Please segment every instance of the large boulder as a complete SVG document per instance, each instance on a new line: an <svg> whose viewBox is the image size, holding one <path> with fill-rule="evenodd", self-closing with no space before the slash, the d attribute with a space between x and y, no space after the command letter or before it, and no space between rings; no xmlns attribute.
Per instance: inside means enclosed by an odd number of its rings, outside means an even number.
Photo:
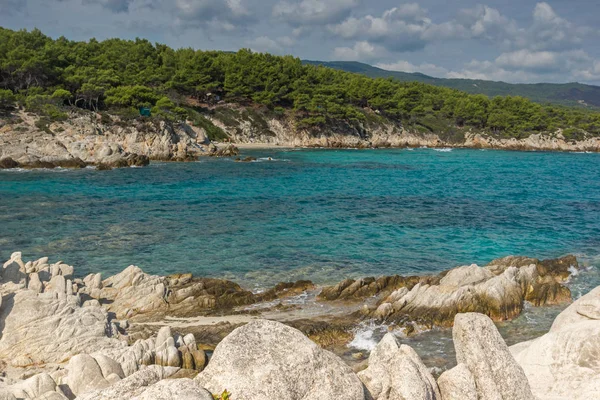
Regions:
<svg viewBox="0 0 600 400"><path fill-rule="evenodd" d="M540 338L513 346L510 349L518 363L522 366L534 392L540 399L556 399L583 400L600 398L600 286L575 302L558 316L555 320L550 331Z"/></svg>
<svg viewBox="0 0 600 400"><path fill-rule="evenodd" d="M93 390L106 388L111 384L104 376L101 368L97 361L92 356L85 354L81 354L73 357L69 362L67 369L68 372L67 383L72 393L76 395L80 395Z"/></svg>
<svg viewBox="0 0 600 400"><path fill-rule="evenodd" d="M526 376L523 370L512 356L506 344L490 318L481 314L468 313L456 315L453 331L453 338L456 352L457 362L466 366L473 375L477 387L478 399L483 400L530 400L534 398Z"/></svg>
<svg viewBox="0 0 600 400"><path fill-rule="evenodd" d="M364 399L364 387L358 378L343 361L331 353L322 349L297 330L274 321L258 320L236 329L217 346L206 369L196 378L200 385L213 393L221 393L225 390L231 391L233 399L258 400L270 399L287 400L318 400L322 399L355 400Z"/></svg>
<svg viewBox="0 0 600 400"><path fill-rule="evenodd" d="M368 368L358 374L368 391L372 399L377 400L440 400L441 397L435 380L414 350L408 346L404 345L399 346L393 334L388 332L372 352L369 358Z"/></svg>

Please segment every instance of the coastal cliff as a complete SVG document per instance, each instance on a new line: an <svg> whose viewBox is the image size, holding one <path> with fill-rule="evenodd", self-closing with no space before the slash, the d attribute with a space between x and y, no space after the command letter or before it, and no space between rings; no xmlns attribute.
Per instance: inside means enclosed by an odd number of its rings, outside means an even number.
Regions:
<svg viewBox="0 0 600 400"><path fill-rule="evenodd" d="M576 138L568 137L562 129L551 133L537 133L521 138L496 136L471 128L457 128L438 132L407 127L375 114L368 121L338 122L303 128L292 116L277 115L265 108L242 107L231 105L205 108L200 116L202 124L192 121L171 122L158 119L126 119L119 116L81 111L73 111L66 120L43 124L40 116L20 111L0 121L0 168L22 167L37 168L67 167L76 168L91 165L110 167L143 166L152 161L192 161L204 156L234 156L240 154L232 144L249 144L286 147L355 148L399 148L412 147L502 149L512 150L600 152L600 138L581 132Z"/></svg>
<svg viewBox="0 0 600 400"><path fill-rule="evenodd" d="M515 292L525 293L519 298L540 299L538 305L570 301L570 291L557 289L579 267L574 257L543 261L521 257L511 257L494 261L485 267L459 267L430 278L362 280L319 289L309 282L283 283L259 295L245 290L234 283L222 280L195 278L190 273L165 277L148 275L134 265L107 279L96 273L79 279L73 266L46 258L25 262L20 253L14 253L1 269L0 340L0 399L212 399L211 393L234 399L379 399L384 400L525 399L590 399L600 395L600 370L593 358L599 351L599 289L579 299L559 315L547 336L509 348L486 313L497 319L493 307L447 313L450 295L459 306L466 292L495 297L501 306L515 302ZM332 315L337 312L326 304L332 301L353 319L370 318L370 310L379 309L364 296L388 300L384 293L412 284L411 296L452 320L456 363L436 378L413 348L399 342L397 333L387 333L362 364L351 367L333 353L322 348L318 327L333 323L334 318L313 314L313 322L289 320L291 309L282 303L288 297L317 290L324 302L319 308ZM440 289L435 296L418 289L425 282ZM209 345L211 332L218 342ZM518 280L519 271L528 278ZM437 301L443 292L446 300ZM517 286L509 285L514 277Z"/></svg>

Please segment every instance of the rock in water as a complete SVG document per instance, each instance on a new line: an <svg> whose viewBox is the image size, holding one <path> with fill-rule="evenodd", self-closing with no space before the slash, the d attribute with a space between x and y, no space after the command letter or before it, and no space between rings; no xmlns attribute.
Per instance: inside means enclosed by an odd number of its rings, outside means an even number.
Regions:
<svg viewBox="0 0 600 400"><path fill-rule="evenodd" d="M510 347L510 349L518 363L522 366L534 392L541 399L587 400L600 398L600 286L575 302L557 317L549 333L537 339Z"/></svg>
<svg viewBox="0 0 600 400"><path fill-rule="evenodd" d="M361 371L358 375L374 400L440 400L441 396L438 390L437 385L433 377L414 350L406 345L399 346L393 334L387 333L370 355L368 369Z"/></svg>
<svg viewBox="0 0 600 400"><path fill-rule="evenodd" d="M221 393L225 390L231 391L233 399L256 400L274 399L281 400L319 400L326 399L349 400L364 400L364 389L359 379L343 361L331 353L320 348L299 331L277 322L265 320L257 320L235 330L218 345L206 369L196 378L200 385L214 393Z"/></svg>
<svg viewBox="0 0 600 400"><path fill-rule="evenodd" d="M453 338L456 351L457 362L465 364L474 376L477 388L477 392L480 400L530 400L534 398L526 376L523 370L515 360L491 319L485 315L473 313L456 314L453 332Z"/></svg>
<svg viewBox="0 0 600 400"><path fill-rule="evenodd" d="M442 400L478 400L477 394L477 390L474 377L468 368L465 364L460 364L455 367L445 372L439 377L437 382L441 395Z"/></svg>

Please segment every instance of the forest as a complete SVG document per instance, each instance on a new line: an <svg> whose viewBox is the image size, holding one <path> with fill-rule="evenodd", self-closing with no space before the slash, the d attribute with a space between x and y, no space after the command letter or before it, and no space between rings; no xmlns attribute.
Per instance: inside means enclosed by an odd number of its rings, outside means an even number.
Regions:
<svg viewBox="0 0 600 400"><path fill-rule="evenodd" d="M99 41L92 39L87 42L72 41L62 37L53 40L38 30L18 31L0 28L0 109L19 107L54 120L67 118L69 109L78 108L138 117L140 107L151 108L153 117L175 121L187 118L193 107L202 104L232 103L263 107L280 115L287 115L303 127L316 126L339 120L352 123L374 118L385 118L407 126L425 127L432 131L450 126L471 128L506 137L521 137L540 132L553 132L560 128L565 129L565 134L577 138L584 134L600 135L600 113L583 109L536 103L521 97L501 96L491 98L416 82L403 82L390 78L373 78L320 66L302 64L300 59L290 56L276 56L243 49L235 53L216 51L202 51L189 48L175 49L143 39L130 40L114 39Z"/></svg>

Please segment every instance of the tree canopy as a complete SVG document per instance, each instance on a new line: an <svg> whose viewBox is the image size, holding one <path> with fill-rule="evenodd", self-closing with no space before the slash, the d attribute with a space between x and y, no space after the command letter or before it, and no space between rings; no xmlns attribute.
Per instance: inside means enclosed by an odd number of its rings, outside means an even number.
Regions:
<svg viewBox="0 0 600 400"><path fill-rule="evenodd" d="M600 136L600 114L580 109L538 104L520 97L486 97L416 82L402 82L389 78L373 78L314 65L304 65L299 58L258 53L243 49L235 53L172 48L142 39L130 40L112 39L103 41L75 42L62 37L55 40L44 35L38 30L16 31L0 28L0 108L15 100L32 109L55 111L53 107L72 106L94 110L127 109L150 106L161 115L182 118L189 99L205 102L217 100L246 104L259 104L272 109L284 110L300 122L308 125L321 124L331 120L359 121L378 115L407 125L444 126L470 127L502 135L517 136L528 133L553 131L559 128L579 129Z"/></svg>

